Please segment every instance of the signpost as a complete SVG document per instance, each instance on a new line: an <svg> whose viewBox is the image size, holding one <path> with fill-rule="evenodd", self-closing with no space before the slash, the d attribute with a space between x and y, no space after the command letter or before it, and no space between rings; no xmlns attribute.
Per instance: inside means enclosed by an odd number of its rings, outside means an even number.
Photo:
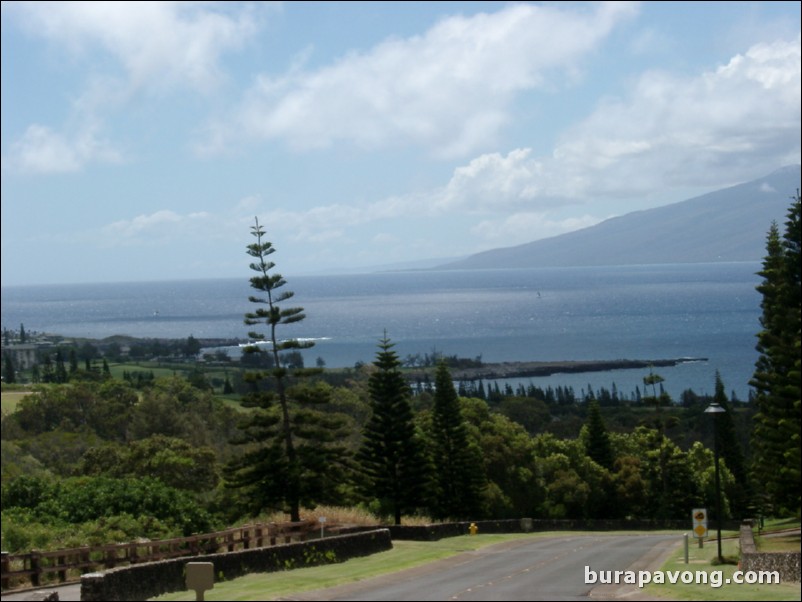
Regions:
<svg viewBox="0 0 802 602"><path fill-rule="evenodd" d="M703 548L703 541L705 537L707 537L708 532L707 521L707 510L704 508L692 509L692 520L694 537L698 538L699 542L699 548Z"/></svg>
<svg viewBox="0 0 802 602"><path fill-rule="evenodd" d="M209 562L188 562L186 565L186 584L188 589L196 591L196 601L204 601L204 591L213 589L214 585L214 570L213 563Z"/></svg>

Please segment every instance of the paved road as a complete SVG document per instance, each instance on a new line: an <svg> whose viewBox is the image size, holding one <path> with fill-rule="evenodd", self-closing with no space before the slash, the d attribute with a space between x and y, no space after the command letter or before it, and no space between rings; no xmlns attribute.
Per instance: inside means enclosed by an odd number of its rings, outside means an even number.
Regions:
<svg viewBox="0 0 802 602"><path fill-rule="evenodd" d="M612 599L647 600L636 587L585 584L585 565L592 570L653 570L659 568L667 554L681 542L681 535L631 535L627 536L593 535L580 536L543 537L510 541L414 568L347 585L288 596L285 600L522 600L565 600ZM60 601L80 601L80 585L58 587ZM32 591L2 596L3 601L28 599Z"/></svg>
<svg viewBox="0 0 802 602"><path fill-rule="evenodd" d="M30 590L14 593L2 594L2 601L12 601L17 602L40 599L44 596L54 591L58 593L60 602L64 601L73 602L80 601L80 584L71 584L49 588L45 588L37 590Z"/></svg>
<svg viewBox="0 0 802 602"><path fill-rule="evenodd" d="M636 587L602 586L585 583L585 566L593 570L644 570L657 568L667 553L682 539L675 535L642 535L622 536L596 535L590 536L568 536L515 541L488 547L417 568L348 585L290 596L287 600L412 600L576 600L625 598L632 599L645 599Z"/></svg>

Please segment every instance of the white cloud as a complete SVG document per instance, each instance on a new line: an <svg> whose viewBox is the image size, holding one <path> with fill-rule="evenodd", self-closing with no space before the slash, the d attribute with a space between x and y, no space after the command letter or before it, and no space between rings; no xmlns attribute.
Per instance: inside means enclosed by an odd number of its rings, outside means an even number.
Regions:
<svg viewBox="0 0 802 602"><path fill-rule="evenodd" d="M490 248L502 246L511 246L558 235L592 226L604 220L590 215L560 220L550 219L547 213L529 212L519 212L500 219L482 221L471 229L471 233L481 241L483 248Z"/></svg>
<svg viewBox="0 0 802 602"><path fill-rule="evenodd" d="M194 91L209 92L222 80L220 58L226 52L239 49L256 31L256 21L248 7L218 8L214 3L198 2L22 2L3 4L4 18L14 19L32 36L45 39L63 53L89 65L82 91L74 97L67 125L58 128L32 123L3 158L3 169L32 173L75 172L94 162L118 162L123 154L100 136L109 110L118 109L140 92L163 94L175 87L187 87Z"/></svg>
<svg viewBox="0 0 802 602"><path fill-rule="evenodd" d="M580 60L603 40L616 24L636 11L636 3L602 3L591 12L525 4L513 5L495 13L445 18L421 36L388 39L365 53L350 53L332 64L314 71L295 66L283 76L262 75L247 95L232 120L210 124L208 139L198 148L206 151L218 149L246 135L262 139L282 139L296 149L324 148L338 141L348 141L366 149L411 144L427 146L442 156L461 156L491 142L508 120L509 105L516 94L543 85L545 79L575 69Z"/></svg>
<svg viewBox="0 0 802 602"><path fill-rule="evenodd" d="M663 73L644 73L625 100L606 100L586 119L564 133L551 156L533 157L531 148L518 148L506 153L485 153L456 168L445 186L422 193L385 199L348 216L348 210L335 209L321 224L340 217L361 222L413 213L433 217L447 213L470 213L494 215L476 226L473 233L488 242L507 243L512 240L532 240L593 225L602 219L588 215L572 221L556 220L549 211L568 203L582 203L590 206L599 201L658 194L673 189L738 183L767 173L782 165L800 162L800 36L795 40L756 45L719 68L693 77L678 77Z"/></svg>
<svg viewBox="0 0 802 602"><path fill-rule="evenodd" d="M90 162L117 163L122 160L122 155L107 142L97 138L97 127L89 126L69 137L53 131L48 127L38 124L33 124L27 128L21 139L12 144L8 157L3 157L4 170L33 174L77 172Z"/></svg>
<svg viewBox="0 0 802 602"><path fill-rule="evenodd" d="M591 115L562 134L551 156L533 157L530 148L514 149L505 156L499 153L484 154L455 169L449 182L434 200L438 210L496 211L500 212L544 210L559 204L637 197L675 189L733 184L766 174L783 165L800 162L800 136L802 132L800 109L800 37L795 40L756 45L717 69L685 78L654 72L646 73L638 80L627 99L604 99Z"/></svg>
<svg viewBox="0 0 802 602"><path fill-rule="evenodd" d="M160 210L150 214L142 214L130 219L122 220L109 224L102 228L102 237L107 245L120 246L118 245L159 244L173 243L183 237L189 242L219 236L221 223L218 216L205 212L197 212L186 214L180 214L171 210Z"/></svg>
<svg viewBox="0 0 802 602"><path fill-rule="evenodd" d="M476 216L471 234L486 247L513 244L555 235L593 225L611 213L608 209L592 209L598 202L652 194L688 187L740 182L764 174L798 156L800 133L800 40L757 45L720 67L688 78L650 71L636 81L626 98L604 100L586 119L564 132L551 155L535 157L531 148L517 148L505 153L484 153L456 167L443 186L405 195L392 196L362 204L338 203L296 210L267 208L257 196L242 200L234 213L251 217L258 213L265 223L279 224L288 241L311 243L351 243L369 223L374 233L392 231L379 223L408 218L425 219ZM583 203L589 208L582 217L566 220L555 209L569 203ZM127 225L122 231L131 232L162 219L167 222L170 216L153 214ZM216 216L208 222L226 223L234 217Z"/></svg>
<svg viewBox="0 0 802 602"><path fill-rule="evenodd" d="M113 56L123 66L130 88L135 89L144 86L162 86L180 83L202 90L208 90L218 82L221 76L219 64L221 55L227 51L239 49L256 31L256 23L250 9L242 8L233 11L208 2L172 2L130 1L111 2L96 1L92 2L31 2L15 3L13 8L20 15L30 32L66 48L76 55L91 55L99 48Z"/></svg>
<svg viewBox="0 0 802 602"><path fill-rule="evenodd" d="M437 208L442 211L464 209L480 211L493 210L502 210L517 207L543 195L544 182L542 178L542 164L530 158L531 149L523 148L510 151L505 157L498 153L484 154L470 161L467 165L456 168L450 180L437 201Z"/></svg>
<svg viewBox="0 0 802 602"><path fill-rule="evenodd" d="M743 181L791 162L800 162L800 40L757 44L719 68L694 77L684 78L658 72L645 73L626 99L612 99L601 103L593 114L563 134L545 169L564 179L566 196L631 195L653 192L657 187L702 186Z"/></svg>

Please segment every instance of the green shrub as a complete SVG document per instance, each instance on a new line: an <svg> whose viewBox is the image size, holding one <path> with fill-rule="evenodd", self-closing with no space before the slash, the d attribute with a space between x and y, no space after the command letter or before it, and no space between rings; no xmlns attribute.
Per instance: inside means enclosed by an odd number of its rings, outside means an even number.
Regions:
<svg viewBox="0 0 802 602"><path fill-rule="evenodd" d="M199 505L190 493L166 486L160 481L152 478L132 479L118 479L103 477L74 477L55 482L35 477L19 477L4 485L2 492L2 505L4 509L26 509L42 523L49 524L60 521L71 524L79 524L118 516L139 517L136 522L151 519L185 535L212 530L214 525L211 515ZM119 528L124 534L130 531L126 528ZM124 523L118 518L118 527Z"/></svg>

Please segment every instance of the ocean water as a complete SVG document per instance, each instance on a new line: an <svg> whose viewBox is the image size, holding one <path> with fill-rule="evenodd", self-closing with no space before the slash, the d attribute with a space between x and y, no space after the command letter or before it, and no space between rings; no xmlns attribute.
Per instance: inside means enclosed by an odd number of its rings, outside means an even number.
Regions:
<svg viewBox="0 0 802 602"><path fill-rule="evenodd" d="M708 358L704 361L655 370L665 379L664 387L675 399L688 387L699 393L713 392L715 370L720 372L728 390L745 400L757 355L755 345L760 313L758 262L574 268L406 272L294 277L286 273L287 289L296 294L290 303L305 308L306 320L281 329L280 336L313 339L316 347L304 352L310 365L319 357L330 367L353 366L357 361L371 362L385 330L400 357L436 352L493 361ZM248 328L243 323L243 314L254 309L247 297L255 292L244 279L6 287L2 288L2 326L72 336L99 338L119 334L141 337L187 338L247 338ZM619 370L608 372L523 379L538 386L570 385L577 389L615 386L623 393L631 393L649 371Z"/></svg>

